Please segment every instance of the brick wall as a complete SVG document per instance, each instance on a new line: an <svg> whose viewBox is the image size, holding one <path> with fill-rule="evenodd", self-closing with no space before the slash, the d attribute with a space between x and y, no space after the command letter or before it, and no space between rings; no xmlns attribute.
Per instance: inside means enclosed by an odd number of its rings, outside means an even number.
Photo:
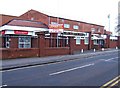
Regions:
<svg viewBox="0 0 120 88"><path fill-rule="evenodd" d="M38 48L38 39L36 38L31 38L31 47L34 48Z"/></svg>
<svg viewBox="0 0 120 88"><path fill-rule="evenodd" d="M5 46L5 41L4 37L0 37L0 42L1 40L0 45L1 43L0 47L4 48Z"/></svg>
<svg viewBox="0 0 120 88"><path fill-rule="evenodd" d="M0 22L0 26L4 25L5 24L15 18L17 17L15 16L13 16L0 14L0 20L1 18Z"/></svg>
<svg viewBox="0 0 120 88"><path fill-rule="evenodd" d="M46 48L45 49L45 56L49 56L60 55L65 55L69 54L69 47L57 47L59 48L55 47L50 47L52 48L48 47Z"/></svg>
<svg viewBox="0 0 120 88"><path fill-rule="evenodd" d="M118 45L119 50L120 48L120 36L118 36L118 44L117 42Z"/></svg>
<svg viewBox="0 0 120 88"><path fill-rule="evenodd" d="M80 51L81 49L88 50L88 45L86 45L84 44L84 40L81 40L81 44L76 44L76 40L74 40L74 45L73 43L74 47L74 51Z"/></svg>
<svg viewBox="0 0 120 88"><path fill-rule="evenodd" d="M44 22L42 23L48 24L48 16L40 12L33 10L31 10L27 12L18 17L20 19L32 20L37 21Z"/></svg>
<svg viewBox="0 0 120 88"><path fill-rule="evenodd" d="M2 51L2 58L5 59L11 59L18 58L22 58L25 57L23 58L30 57L38 57L38 49L37 48L23 49L14 48L8 49L3 49L5 48L1 49ZM0 59L1 59L1 58L0 57Z"/></svg>
<svg viewBox="0 0 120 88"><path fill-rule="evenodd" d="M2 46L2 37L0 37L0 49Z"/></svg>
<svg viewBox="0 0 120 88"><path fill-rule="evenodd" d="M109 48L114 48L118 46L118 43L117 45L118 41L116 41L110 40L110 43Z"/></svg>
<svg viewBox="0 0 120 88"><path fill-rule="evenodd" d="M50 47L50 39L49 38L45 38L45 47Z"/></svg>
<svg viewBox="0 0 120 88"><path fill-rule="evenodd" d="M18 37L11 37L10 40L11 38L10 43L10 48L18 48Z"/></svg>

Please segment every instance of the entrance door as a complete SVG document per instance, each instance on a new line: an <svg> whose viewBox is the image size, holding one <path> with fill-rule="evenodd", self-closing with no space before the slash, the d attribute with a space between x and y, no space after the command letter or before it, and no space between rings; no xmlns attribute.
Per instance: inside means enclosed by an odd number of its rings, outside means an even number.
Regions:
<svg viewBox="0 0 120 88"><path fill-rule="evenodd" d="M102 48L104 48L104 40L100 40L101 49Z"/></svg>
<svg viewBox="0 0 120 88"><path fill-rule="evenodd" d="M11 37L7 36L5 38L5 46L6 48L10 48L10 38Z"/></svg>

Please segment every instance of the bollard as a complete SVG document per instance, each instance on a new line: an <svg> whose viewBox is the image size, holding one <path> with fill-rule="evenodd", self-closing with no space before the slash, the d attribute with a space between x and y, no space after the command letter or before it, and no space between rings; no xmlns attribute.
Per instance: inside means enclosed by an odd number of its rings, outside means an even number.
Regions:
<svg viewBox="0 0 120 88"><path fill-rule="evenodd" d="M83 51L85 50L81 49L81 53L85 52Z"/></svg>
<svg viewBox="0 0 120 88"><path fill-rule="evenodd" d="M104 48L102 48L102 51L104 51Z"/></svg>
<svg viewBox="0 0 120 88"><path fill-rule="evenodd" d="M118 47L115 48L118 49Z"/></svg>
<svg viewBox="0 0 120 88"><path fill-rule="evenodd" d="M94 53L96 51L94 48Z"/></svg>

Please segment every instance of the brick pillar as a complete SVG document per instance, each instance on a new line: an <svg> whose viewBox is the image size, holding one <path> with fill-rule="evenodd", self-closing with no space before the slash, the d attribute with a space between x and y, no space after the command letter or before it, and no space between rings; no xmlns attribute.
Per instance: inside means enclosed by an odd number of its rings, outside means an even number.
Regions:
<svg viewBox="0 0 120 88"><path fill-rule="evenodd" d="M0 48L2 48L3 44L2 46L3 42L2 43L3 38L2 35L0 38Z"/></svg>
<svg viewBox="0 0 120 88"><path fill-rule="evenodd" d="M10 37L10 48L18 48L18 37Z"/></svg>
<svg viewBox="0 0 120 88"><path fill-rule="evenodd" d="M74 43L74 37L69 37L69 54L73 54L74 50L74 45L75 41Z"/></svg>
<svg viewBox="0 0 120 88"><path fill-rule="evenodd" d="M45 56L45 33L43 32L40 32L36 33L38 36L38 45L39 53L39 57L44 56Z"/></svg>
<svg viewBox="0 0 120 88"><path fill-rule="evenodd" d="M118 47L120 50L120 36L118 36L118 41L117 39L118 43Z"/></svg>
<svg viewBox="0 0 120 88"><path fill-rule="evenodd" d="M50 33L50 38L51 36L50 41L50 47L57 47L57 33Z"/></svg>
<svg viewBox="0 0 120 88"><path fill-rule="evenodd" d="M107 35L106 44L106 48L109 48L110 46L110 35Z"/></svg>
<svg viewBox="0 0 120 88"><path fill-rule="evenodd" d="M92 49L92 41L91 36L92 38L91 33L90 31L89 34L89 39L88 50Z"/></svg>
<svg viewBox="0 0 120 88"><path fill-rule="evenodd" d="M2 48L5 48L5 37L2 36Z"/></svg>

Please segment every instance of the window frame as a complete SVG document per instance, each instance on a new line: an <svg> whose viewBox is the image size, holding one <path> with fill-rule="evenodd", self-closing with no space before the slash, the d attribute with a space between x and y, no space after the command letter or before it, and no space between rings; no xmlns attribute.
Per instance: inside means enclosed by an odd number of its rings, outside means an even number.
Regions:
<svg viewBox="0 0 120 88"><path fill-rule="evenodd" d="M18 48L31 48L31 37L29 36L19 36L18 39L19 37L18 42Z"/></svg>
<svg viewBox="0 0 120 88"><path fill-rule="evenodd" d="M78 30L79 28L79 26L77 25L73 25L73 29Z"/></svg>
<svg viewBox="0 0 120 88"><path fill-rule="evenodd" d="M76 39L76 45L80 45L81 43L81 39L78 37L74 38Z"/></svg>
<svg viewBox="0 0 120 88"><path fill-rule="evenodd" d="M84 41L84 45L85 43L86 45L89 44L89 38L87 37L85 37ZM87 43L86 41L87 39Z"/></svg>
<svg viewBox="0 0 120 88"><path fill-rule="evenodd" d="M52 21L51 24L59 24L56 22Z"/></svg>
<svg viewBox="0 0 120 88"><path fill-rule="evenodd" d="M64 24L64 28L70 28L70 24Z"/></svg>

